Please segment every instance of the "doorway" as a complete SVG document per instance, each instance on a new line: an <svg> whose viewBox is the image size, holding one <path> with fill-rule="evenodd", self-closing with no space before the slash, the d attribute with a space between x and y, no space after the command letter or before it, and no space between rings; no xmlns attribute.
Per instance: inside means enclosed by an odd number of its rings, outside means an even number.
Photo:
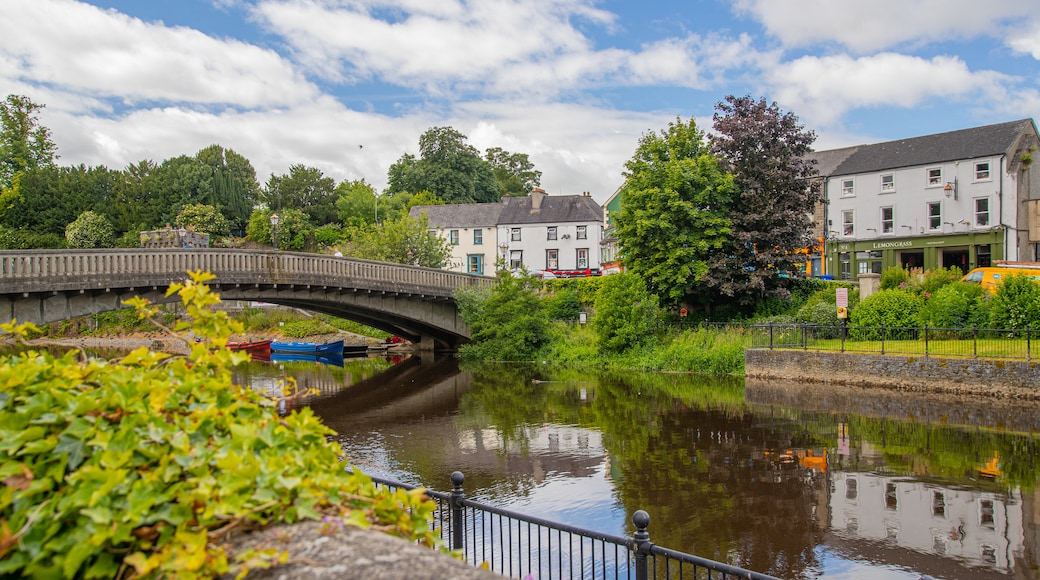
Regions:
<svg viewBox="0 0 1040 580"><path fill-rule="evenodd" d="M944 268L956 267L960 269L963 274L967 273L969 262L969 252L967 248L951 248L942 250L941 255L941 267Z"/></svg>
<svg viewBox="0 0 1040 580"><path fill-rule="evenodd" d="M924 263L924 253L922 249L918 251L904 251L899 253L899 258L902 268L908 271L915 268L919 268L923 269Z"/></svg>

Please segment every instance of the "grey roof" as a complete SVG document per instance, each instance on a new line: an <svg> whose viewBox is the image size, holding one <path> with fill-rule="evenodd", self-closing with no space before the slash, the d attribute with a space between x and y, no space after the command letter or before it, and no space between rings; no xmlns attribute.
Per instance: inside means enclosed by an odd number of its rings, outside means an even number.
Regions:
<svg viewBox="0 0 1040 580"><path fill-rule="evenodd" d="M811 159L816 161L816 168L820 177L827 177L833 174L840 164L846 160L850 155L858 150L861 146L854 146L837 149L820 151L814 151L806 155L806 159Z"/></svg>
<svg viewBox="0 0 1040 580"><path fill-rule="evenodd" d="M828 175L849 175L874 172L884 170L977 158L1008 153L1024 134L1030 133L1036 136L1037 130L1031 118L1015 121L900 140L854 147L852 152Z"/></svg>
<svg viewBox="0 0 1040 580"><path fill-rule="evenodd" d="M522 198L503 198L503 209L499 219L500 224L564 223L571 222L603 222L603 209L591 196L579 195L568 195L566 196L545 196L542 200L539 211L532 211L532 200L530 196Z"/></svg>
<svg viewBox="0 0 1040 580"><path fill-rule="evenodd" d="M415 206L411 208L409 215L417 219L422 212L426 213L431 227L441 228L452 227L484 227L497 225L503 208L501 203L475 203L467 204Z"/></svg>

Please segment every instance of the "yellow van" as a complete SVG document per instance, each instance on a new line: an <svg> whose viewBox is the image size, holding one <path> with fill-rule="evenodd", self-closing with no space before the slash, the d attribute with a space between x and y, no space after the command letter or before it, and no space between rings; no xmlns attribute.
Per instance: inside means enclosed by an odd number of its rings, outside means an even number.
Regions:
<svg viewBox="0 0 1040 580"><path fill-rule="evenodd" d="M1025 275L1035 282L1040 282L1040 263L1002 262L998 261L996 266L976 268L968 272L961 280L968 282L979 283L991 293L995 294L1000 283L1006 278L1013 275Z"/></svg>

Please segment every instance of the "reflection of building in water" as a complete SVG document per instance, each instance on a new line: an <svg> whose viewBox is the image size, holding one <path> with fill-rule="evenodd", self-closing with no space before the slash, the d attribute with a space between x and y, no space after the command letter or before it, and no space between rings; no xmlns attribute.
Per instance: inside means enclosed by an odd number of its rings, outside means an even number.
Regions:
<svg viewBox="0 0 1040 580"><path fill-rule="evenodd" d="M1018 491L1002 494L972 489L943 488L915 479L871 473L838 471L831 474L831 532L840 539L857 541L848 545L854 550L864 540L875 541L889 547L905 548L923 554L932 554L958 561L967 566L1008 573L1015 569L1015 557L1020 557L1025 544L1025 527L1033 522L1023 511L1023 499Z"/></svg>
<svg viewBox="0 0 1040 580"><path fill-rule="evenodd" d="M467 430L459 433L458 448L460 464L471 464L475 460L490 457L507 458L510 469L513 473L530 473L537 484L543 481L547 474L558 472L567 473L577 477L591 476L597 472L606 459L601 432L572 426L548 424L524 426L507 438L500 430L492 428Z"/></svg>

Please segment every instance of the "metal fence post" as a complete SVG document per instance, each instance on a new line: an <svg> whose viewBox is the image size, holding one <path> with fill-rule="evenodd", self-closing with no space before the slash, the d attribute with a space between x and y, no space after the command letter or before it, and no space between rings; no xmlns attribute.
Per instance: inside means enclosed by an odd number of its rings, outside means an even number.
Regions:
<svg viewBox="0 0 1040 580"><path fill-rule="evenodd" d="M978 326L976 323L973 327L973 358L977 358L977 342Z"/></svg>
<svg viewBox="0 0 1040 580"><path fill-rule="evenodd" d="M881 354L884 355L885 353L885 336L886 336L884 323L880 326L881 342Z"/></svg>
<svg viewBox="0 0 1040 580"><path fill-rule="evenodd" d="M924 331L925 353L925 357L929 357L929 345L928 326L926 323L924 326Z"/></svg>
<svg viewBox="0 0 1040 580"><path fill-rule="evenodd" d="M1027 362L1031 360L1031 325L1027 325L1026 332L1027 341L1027 345L1026 358Z"/></svg>
<svg viewBox="0 0 1040 580"><path fill-rule="evenodd" d="M808 324L802 324L802 346L803 350L807 350L807 341L808 343L807 332Z"/></svg>
<svg viewBox="0 0 1040 580"><path fill-rule="evenodd" d="M648 569L648 555L653 544L649 539L649 535L647 528L650 522L650 517L648 513L642 510L637 510L632 517L632 521L635 525L637 529L633 537L636 544L635 549L635 576L636 580L648 580L649 576Z"/></svg>
<svg viewBox="0 0 1040 580"><path fill-rule="evenodd" d="M465 496L462 486L464 481L464 476L460 471L456 471L451 474L450 479L453 485L450 504L452 526L451 535L450 549L455 550L460 550L464 548L464 515L463 500Z"/></svg>
<svg viewBox="0 0 1040 580"><path fill-rule="evenodd" d="M769 324L769 349L773 351L774 341L774 333L773 324L771 321Z"/></svg>

